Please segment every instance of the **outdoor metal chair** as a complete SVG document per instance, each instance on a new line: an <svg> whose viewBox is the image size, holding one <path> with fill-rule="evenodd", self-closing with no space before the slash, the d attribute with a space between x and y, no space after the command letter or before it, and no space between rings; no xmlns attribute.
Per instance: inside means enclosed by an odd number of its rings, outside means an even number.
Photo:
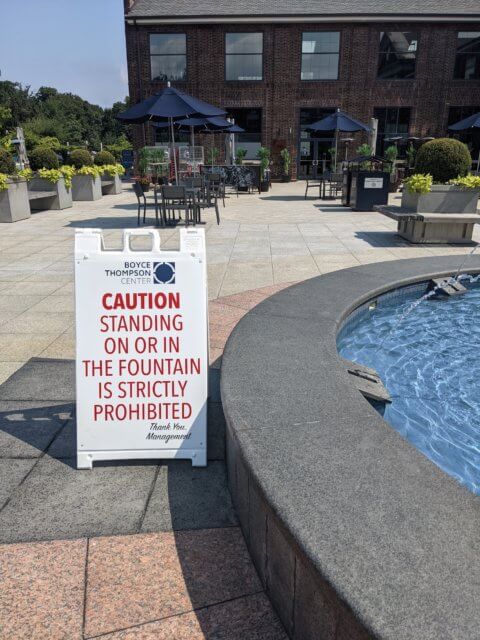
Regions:
<svg viewBox="0 0 480 640"><path fill-rule="evenodd" d="M321 192L323 184L323 181L318 179L308 178L307 177L306 182L305 199L307 199L308 190L314 188L319 190L319 199L321 196Z"/></svg>
<svg viewBox="0 0 480 640"><path fill-rule="evenodd" d="M343 183L343 173L330 173L325 177L324 184L323 195L323 199L336 199L342 191ZM326 194L328 189L328 195Z"/></svg>
<svg viewBox="0 0 480 640"><path fill-rule="evenodd" d="M207 179L209 188L211 189L211 193L215 193L219 198L222 198L224 208L225 206L225 181L220 174L216 173L211 173L213 174L209 174Z"/></svg>
<svg viewBox="0 0 480 640"><path fill-rule="evenodd" d="M161 204L163 217L165 223L171 223L173 217L173 222L176 223L176 212L178 212L180 220L182 210L185 215L185 224L188 225L191 221L195 226L197 218L197 206L195 196L189 197L185 186L161 186L161 196L162 200Z"/></svg>
<svg viewBox="0 0 480 640"><path fill-rule="evenodd" d="M133 186L134 192L137 198L138 207L137 220L137 226L140 226L141 214L141 210L143 206L143 223L145 224L146 220L146 216L147 202L145 194L140 184L134 181ZM158 214L157 207L155 207L155 213L156 221L158 224Z"/></svg>
<svg viewBox="0 0 480 640"><path fill-rule="evenodd" d="M220 223L220 216L218 204L218 195L215 189L214 190L209 182L204 189L198 192L196 203L198 208L198 222L201 223L201 211L206 208L214 207L216 216L217 224L218 226Z"/></svg>
<svg viewBox="0 0 480 640"><path fill-rule="evenodd" d="M184 179L183 184L188 188L203 188L205 184L205 181L203 176L192 176L194 177L189 177Z"/></svg>

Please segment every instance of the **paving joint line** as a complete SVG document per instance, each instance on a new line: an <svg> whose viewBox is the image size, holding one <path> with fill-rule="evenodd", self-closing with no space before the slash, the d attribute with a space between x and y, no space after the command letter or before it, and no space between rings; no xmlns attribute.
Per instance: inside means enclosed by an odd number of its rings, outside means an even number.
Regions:
<svg viewBox="0 0 480 640"><path fill-rule="evenodd" d="M89 636L85 635L83 640L94 640L97 638L101 638L112 634L135 629L139 629L147 625L179 617L190 613L194 613L225 604L253 596L265 593L264 589L260 589L249 593L212 603L196 608L190 609L173 614L150 620L130 626L112 630L107 632L103 632L100 634Z"/></svg>

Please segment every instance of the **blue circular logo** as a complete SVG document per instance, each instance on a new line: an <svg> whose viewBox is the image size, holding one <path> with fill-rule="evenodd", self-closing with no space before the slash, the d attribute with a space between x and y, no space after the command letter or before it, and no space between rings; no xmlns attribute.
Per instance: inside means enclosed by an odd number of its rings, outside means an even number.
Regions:
<svg viewBox="0 0 480 640"><path fill-rule="evenodd" d="M175 283L175 263L162 262L154 264L154 282L158 284L171 284Z"/></svg>

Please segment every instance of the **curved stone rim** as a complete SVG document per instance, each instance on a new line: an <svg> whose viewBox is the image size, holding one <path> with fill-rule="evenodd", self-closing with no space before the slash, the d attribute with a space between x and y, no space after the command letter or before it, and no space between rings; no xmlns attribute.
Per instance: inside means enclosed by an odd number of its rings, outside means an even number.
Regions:
<svg viewBox="0 0 480 640"><path fill-rule="evenodd" d="M222 364L221 393L227 424L227 460L231 492L249 548L263 583L291 637L360 638L374 637L394 640L472 637L476 634L479 562L474 550L479 541L475 526L480 510L478 499L401 437L358 393L346 373L336 349L336 333L355 308L392 289L455 273L464 256L455 255L378 263L330 273L295 285L267 299L242 318L227 342ZM472 256L462 272L480 273L480 256Z"/></svg>

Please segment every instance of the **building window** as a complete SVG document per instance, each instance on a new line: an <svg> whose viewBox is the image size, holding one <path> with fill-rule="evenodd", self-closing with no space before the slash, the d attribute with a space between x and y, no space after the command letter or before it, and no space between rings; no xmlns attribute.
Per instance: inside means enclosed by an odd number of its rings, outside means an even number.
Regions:
<svg viewBox="0 0 480 640"><path fill-rule="evenodd" d="M465 131L450 131L447 135L453 136L466 144L469 148L473 159L478 160L480 153L480 130L478 129L472 128ZM448 119L448 126L456 123L470 116L480 112L480 104L476 106L454 106L449 108Z"/></svg>
<svg viewBox="0 0 480 640"><path fill-rule="evenodd" d="M480 31L475 31L471 32L458 32L457 49L455 63L454 77L457 79L464 79L469 80L476 79L480 79Z"/></svg>
<svg viewBox="0 0 480 640"><path fill-rule="evenodd" d="M226 60L226 80L233 81L258 81L263 79L263 33L227 33L225 42Z"/></svg>
<svg viewBox="0 0 480 640"><path fill-rule="evenodd" d="M415 71L418 37L417 32L380 32L380 40L378 78L383 79L411 79L415 77Z"/></svg>
<svg viewBox="0 0 480 640"><path fill-rule="evenodd" d="M409 133L410 117L411 108L407 107L384 107L384 108L374 108L374 118L378 119L378 131L376 152L380 155L384 154L385 148L392 144L391 138L407 138Z"/></svg>
<svg viewBox="0 0 480 640"><path fill-rule="evenodd" d="M186 45L186 34L181 34L150 34L150 46L151 78L152 80L165 82L170 81L185 81L187 76Z"/></svg>
<svg viewBox="0 0 480 640"><path fill-rule="evenodd" d="M226 107L229 117L233 118L236 124L245 130L243 133L236 134L236 144L237 148L244 148L247 152L246 159L252 159L256 158L256 154L261 145L262 135L262 108L232 108Z"/></svg>
<svg viewBox="0 0 480 640"><path fill-rule="evenodd" d="M301 80L334 80L338 79L339 53L340 33L332 31L325 31L323 32L304 32L302 36L302 57Z"/></svg>

